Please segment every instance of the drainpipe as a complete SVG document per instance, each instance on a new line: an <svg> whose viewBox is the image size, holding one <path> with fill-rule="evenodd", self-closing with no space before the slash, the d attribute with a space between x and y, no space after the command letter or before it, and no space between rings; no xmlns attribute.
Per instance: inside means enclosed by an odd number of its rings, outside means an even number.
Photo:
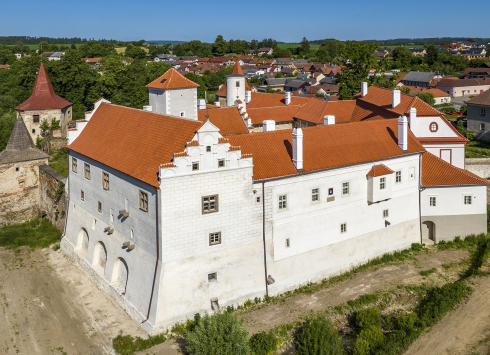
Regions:
<svg viewBox="0 0 490 355"><path fill-rule="evenodd" d="M420 243L422 244L422 226L421 207L421 194L422 188L421 184L422 168L421 164L422 154L420 154L419 157L419 220L420 238Z"/></svg>
<svg viewBox="0 0 490 355"><path fill-rule="evenodd" d="M153 189L156 193L156 247L157 245L156 251L157 251L155 267L153 279L151 292L149 304L148 308L147 317L141 324L142 324L149 320L151 308L155 285L159 259L160 256L159 251L159 235L160 237L159 228L159 213L160 189L158 188Z"/></svg>
<svg viewBox="0 0 490 355"><path fill-rule="evenodd" d="M266 251L265 232L265 183L263 180L262 185L262 193L263 221L263 239L264 259L265 279L266 292L266 296L268 296L268 291L267 272L267 264Z"/></svg>

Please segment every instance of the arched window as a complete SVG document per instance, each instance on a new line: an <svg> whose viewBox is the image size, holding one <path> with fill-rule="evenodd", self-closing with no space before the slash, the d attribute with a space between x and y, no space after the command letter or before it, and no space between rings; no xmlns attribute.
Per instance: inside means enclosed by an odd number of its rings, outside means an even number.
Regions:
<svg viewBox="0 0 490 355"><path fill-rule="evenodd" d="M429 126L431 132L433 132L433 133L438 131L438 124L435 122L431 122L430 124L430 128Z"/></svg>
<svg viewBox="0 0 490 355"><path fill-rule="evenodd" d="M86 254L88 250L89 241L89 237L87 232L86 229L82 228L79 232L78 236L77 249L78 250L82 253L86 255Z"/></svg>
<svg viewBox="0 0 490 355"><path fill-rule="evenodd" d="M104 271L106 266L107 258L107 252L105 246L102 242L99 241L95 246L93 262L93 266L98 267L103 274Z"/></svg>
<svg viewBox="0 0 490 355"><path fill-rule="evenodd" d="M124 295L126 291L126 289L128 278L128 267L124 259L122 258L118 258L115 262L113 270L112 281L112 282L114 286L120 293Z"/></svg>

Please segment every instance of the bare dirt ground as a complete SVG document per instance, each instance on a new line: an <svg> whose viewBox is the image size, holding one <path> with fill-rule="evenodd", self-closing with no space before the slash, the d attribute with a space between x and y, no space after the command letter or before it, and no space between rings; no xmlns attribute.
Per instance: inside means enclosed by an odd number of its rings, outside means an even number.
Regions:
<svg viewBox="0 0 490 355"><path fill-rule="evenodd" d="M0 247L0 354L114 354L112 339L122 330L127 334L145 336L145 332L136 324L129 317L123 310L93 284L90 280L61 250L55 251L48 249L31 252L27 249L23 249L18 253Z"/></svg>

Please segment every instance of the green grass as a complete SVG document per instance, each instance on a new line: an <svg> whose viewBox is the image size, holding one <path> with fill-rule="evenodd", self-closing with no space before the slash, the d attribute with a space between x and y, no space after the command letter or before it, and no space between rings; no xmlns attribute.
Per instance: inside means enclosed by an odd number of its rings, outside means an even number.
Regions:
<svg viewBox="0 0 490 355"><path fill-rule="evenodd" d="M301 46L301 44L297 43L283 43L276 45L280 48L286 49L291 48L296 48ZM310 49L313 50L318 50L320 46L321 45L314 44L310 44Z"/></svg>
<svg viewBox="0 0 490 355"><path fill-rule="evenodd" d="M51 244L59 242L61 239L61 232L57 230L55 226L47 218L41 219L40 216L34 219L21 224L11 225L0 228L0 246L11 248L15 248L23 246L28 246L34 249L39 248L45 248L50 246Z"/></svg>
<svg viewBox="0 0 490 355"><path fill-rule="evenodd" d="M127 47L119 47L114 49L118 53L124 53ZM149 51L149 49L145 47L141 47L144 51L148 53Z"/></svg>
<svg viewBox="0 0 490 355"><path fill-rule="evenodd" d="M420 271L419 274L422 276L427 276L431 274L436 272L437 271L436 268L432 268L432 269Z"/></svg>
<svg viewBox="0 0 490 355"><path fill-rule="evenodd" d="M57 152L50 152L51 157L49 159L49 166L54 170L66 177L68 176L68 154L67 150L64 148Z"/></svg>
<svg viewBox="0 0 490 355"><path fill-rule="evenodd" d="M162 343L167 340L166 336L162 334L152 337L145 339L138 337L133 337L130 335L119 335L113 339L113 346L116 352L116 353L124 355L134 354L134 353L148 349L154 346Z"/></svg>
<svg viewBox="0 0 490 355"><path fill-rule="evenodd" d="M465 150L466 154L465 158L486 158L490 157L490 144L486 142L482 141L474 140L476 141L471 141L466 144L466 148Z"/></svg>

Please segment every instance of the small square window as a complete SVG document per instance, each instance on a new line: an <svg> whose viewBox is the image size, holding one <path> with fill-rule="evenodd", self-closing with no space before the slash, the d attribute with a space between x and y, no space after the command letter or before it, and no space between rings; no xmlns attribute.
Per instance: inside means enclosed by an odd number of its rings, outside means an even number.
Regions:
<svg viewBox="0 0 490 355"><path fill-rule="evenodd" d="M343 182L342 185L342 195L345 196L349 195L350 190L349 187L349 182Z"/></svg>
<svg viewBox="0 0 490 355"><path fill-rule="evenodd" d="M33 115L33 123L39 123L40 121L40 116L38 115Z"/></svg>
<svg viewBox="0 0 490 355"><path fill-rule="evenodd" d="M409 174L410 178L410 180L414 180L415 178L415 169L416 168L412 167L411 166Z"/></svg>
<svg viewBox="0 0 490 355"><path fill-rule="evenodd" d="M18 168L20 167L16 167L15 170L17 172L19 172L20 169Z"/></svg>
<svg viewBox="0 0 490 355"><path fill-rule="evenodd" d="M98 206L97 208L99 213L102 213L102 204L99 200L98 203L97 207Z"/></svg>
<svg viewBox="0 0 490 355"><path fill-rule="evenodd" d="M347 232L347 227L346 223L342 223L341 226L341 233L343 233Z"/></svg>
<svg viewBox="0 0 490 355"><path fill-rule="evenodd" d="M217 273L216 272L208 274L208 282L216 282L217 280Z"/></svg>
<svg viewBox="0 0 490 355"><path fill-rule="evenodd" d="M210 247L212 245L221 244L221 232L217 232L213 233L210 233L209 236L209 243Z"/></svg>
<svg viewBox="0 0 490 355"><path fill-rule="evenodd" d="M384 190L386 186L386 179L387 178L383 177L381 178L380 179L380 190Z"/></svg>
<svg viewBox="0 0 490 355"><path fill-rule="evenodd" d="M472 196L468 195L464 196L464 204L467 205L471 205L472 203Z"/></svg>
<svg viewBox="0 0 490 355"><path fill-rule="evenodd" d="M481 116L485 116L486 110L485 108L481 108L480 110L480 114Z"/></svg>
<svg viewBox="0 0 490 355"><path fill-rule="evenodd" d="M436 197L430 197L430 205L431 207L435 207L436 205Z"/></svg>
<svg viewBox="0 0 490 355"><path fill-rule="evenodd" d="M90 165L86 163L84 163L84 174L85 178L90 180L91 177L90 172Z"/></svg>
<svg viewBox="0 0 490 355"><path fill-rule="evenodd" d="M384 210L383 211L383 218L385 218L389 217L389 211L390 210L386 209Z"/></svg>
<svg viewBox="0 0 490 355"><path fill-rule="evenodd" d="M237 88L240 87L240 82L238 81L236 81L236 86Z"/></svg>
<svg viewBox="0 0 490 355"><path fill-rule="evenodd" d="M259 203L261 202L261 197L259 196L257 197L256 198L256 202Z"/></svg>
<svg viewBox="0 0 490 355"><path fill-rule="evenodd" d="M334 192L333 188L329 188L328 193L329 195L333 195L333 190Z"/></svg>
<svg viewBox="0 0 490 355"><path fill-rule="evenodd" d="M395 176L395 182L397 183L401 183L402 181L402 172L400 171L396 171Z"/></svg>
<svg viewBox="0 0 490 355"><path fill-rule="evenodd" d="M199 163L197 162L193 162L192 165L192 171L196 171L199 170Z"/></svg>
<svg viewBox="0 0 490 355"><path fill-rule="evenodd" d="M206 146L206 152L211 152L211 146Z"/></svg>
<svg viewBox="0 0 490 355"><path fill-rule="evenodd" d="M77 160L76 158L72 158L72 171L76 173L77 173Z"/></svg>
<svg viewBox="0 0 490 355"><path fill-rule="evenodd" d="M225 161L224 159L220 159L219 161L218 159L218 167L220 168L225 167Z"/></svg>
<svg viewBox="0 0 490 355"><path fill-rule="evenodd" d="M290 246L290 238L286 238L285 240L285 244L286 248L289 248Z"/></svg>
<svg viewBox="0 0 490 355"><path fill-rule="evenodd" d="M202 213L205 214L209 213L218 212L218 195L213 195L209 196L206 196L202 197Z"/></svg>
<svg viewBox="0 0 490 355"><path fill-rule="evenodd" d="M107 190L108 192L109 190L109 174L104 172L102 174L103 179L102 184L103 182L103 189Z"/></svg>
<svg viewBox="0 0 490 355"><path fill-rule="evenodd" d="M80 198L83 202L85 197L84 195L84 191L82 190L81 189Z"/></svg>
<svg viewBox="0 0 490 355"><path fill-rule="evenodd" d="M34 129L32 129L32 133L35 134L36 132L36 130Z"/></svg>
<svg viewBox="0 0 490 355"><path fill-rule="evenodd" d="M142 210L146 212L148 212L148 195L147 193L140 190L139 192L140 208ZM127 207L126 210L128 209Z"/></svg>
<svg viewBox="0 0 490 355"><path fill-rule="evenodd" d="M279 195L278 199L279 201L279 210L283 210L287 209L287 195L285 194L283 195Z"/></svg>
<svg viewBox="0 0 490 355"><path fill-rule="evenodd" d="M312 202L318 202L319 200L319 188L314 188L316 189L312 189Z"/></svg>
<svg viewBox="0 0 490 355"><path fill-rule="evenodd" d="M181 113L180 111L180 116L183 117L185 116L185 112L183 110Z"/></svg>

